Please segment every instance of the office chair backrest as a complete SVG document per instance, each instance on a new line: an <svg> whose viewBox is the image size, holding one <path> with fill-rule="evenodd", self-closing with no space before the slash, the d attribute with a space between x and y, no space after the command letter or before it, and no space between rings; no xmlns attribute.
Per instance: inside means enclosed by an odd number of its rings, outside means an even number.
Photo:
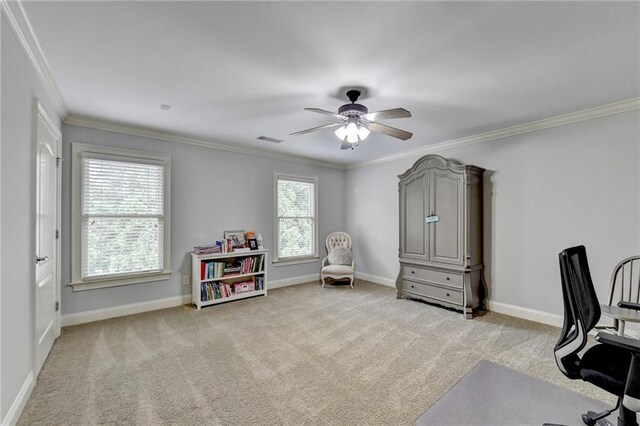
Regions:
<svg viewBox="0 0 640 426"><path fill-rule="evenodd" d="M559 259L562 285L564 308L564 322L560 338L555 347L554 352L559 369L570 378L579 378L578 368L579 360L577 353L587 344L587 333L598 323L601 313L599 303L593 285L588 264L585 247L578 246L566 249L559 254Z"/></svg>

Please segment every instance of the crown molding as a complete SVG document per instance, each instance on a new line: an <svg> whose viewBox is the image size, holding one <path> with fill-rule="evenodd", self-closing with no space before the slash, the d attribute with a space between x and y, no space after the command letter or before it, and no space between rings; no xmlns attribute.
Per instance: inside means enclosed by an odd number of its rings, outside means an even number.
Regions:
<svg viewBox="0 0 640 426"><path fill-rule="evenodd" d="M111 122L95 118L71 114L62 121L66 124L75 126L107 131L130 135L150 138L226 151L244 154L270 158L335 169L344 170L345 166L340 164L297 156L277 153L230 144L206 138L200 138L187 135L182 135L165 131Z"/></svg>
<svg viewBox="0 0 640 426"><path fill-rule="evenodd" d="M95 118L77 115L68 115L64 120L65 124L163 140L245 154L271 158L336 169L354 169L429 154L480 143L488 142L504 138L603 117L640 109L640 97L575 112L480 134L429 145L424 147L368 161L354 163L347 165L311 159L298 156L276 153L234 145L206 138L200 138L158 130L111 122Z"/></svg>
<svg viewBox="0 0 640 426"><path fill-rule="evenodd" d="M62 118L68 116L68 109L46 59L22 4L20 0L0 0L0 8L6 17L16 36L19 42L36 71L45 89L48 94L57 114Z"/></svg>
<svg viewBox="0 0 640 426"><path fill-rule="evenodd" d="M553 117L480 134L433 144L428 146L368 161L349 164L345 169L354 169L398 160L442 151L495 140L522 134L533 132L612 115L640 109L640 98L633 98L627 100Z"/></svg>

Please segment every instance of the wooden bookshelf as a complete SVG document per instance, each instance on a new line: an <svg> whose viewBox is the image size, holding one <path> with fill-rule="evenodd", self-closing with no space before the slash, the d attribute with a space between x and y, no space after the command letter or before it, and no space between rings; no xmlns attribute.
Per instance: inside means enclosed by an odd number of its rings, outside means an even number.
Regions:
<svg viewBox="0 0 640 426"><path fill-rule="evenodd" d="M249 251L200 255L191 252L192 260L192 271L191 275L192 287L192 302L199 310L203 307L251 297L267 295L267 274L266 270L268 250L262 249ZM242 291L242 287L247 288L253 286L254 290Z"/></svg>

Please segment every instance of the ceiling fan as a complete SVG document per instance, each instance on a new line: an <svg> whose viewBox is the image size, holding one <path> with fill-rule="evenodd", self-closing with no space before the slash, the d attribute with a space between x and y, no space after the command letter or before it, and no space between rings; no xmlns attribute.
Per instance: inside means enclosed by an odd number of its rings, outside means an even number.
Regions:
<svg viewBox="0 0 640 426"><path fill-rule="evenodd" d="M385 134L398 139L405 140L412 138L412 133L396 128L378 123L373 120L386 119L406 118L411 117L411 113L403 108L397 108L369 113L367 107L356 102L361 93L357 90L350 90L346 93L351 103L343 105L338 109L338 113L316 108L305 108L305 110L331 116L339 121L336 123L328 124L293 133L290 135L300 135L324 129L335 128L339 128L335 132L336 136L342 141L341 149L352 149L368 136L372 131Z"/></svg>

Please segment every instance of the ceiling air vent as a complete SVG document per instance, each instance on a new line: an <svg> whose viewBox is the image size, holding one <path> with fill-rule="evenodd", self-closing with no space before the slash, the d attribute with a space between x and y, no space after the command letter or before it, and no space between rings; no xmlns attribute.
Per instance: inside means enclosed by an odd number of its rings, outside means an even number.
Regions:
<svg viewBox="0 0 640 426"><path fill-rule="evenodd" d="M284 141L279 139L264 136L260 136L256 139L263 141L274 143L280 143Z"/></svg>

